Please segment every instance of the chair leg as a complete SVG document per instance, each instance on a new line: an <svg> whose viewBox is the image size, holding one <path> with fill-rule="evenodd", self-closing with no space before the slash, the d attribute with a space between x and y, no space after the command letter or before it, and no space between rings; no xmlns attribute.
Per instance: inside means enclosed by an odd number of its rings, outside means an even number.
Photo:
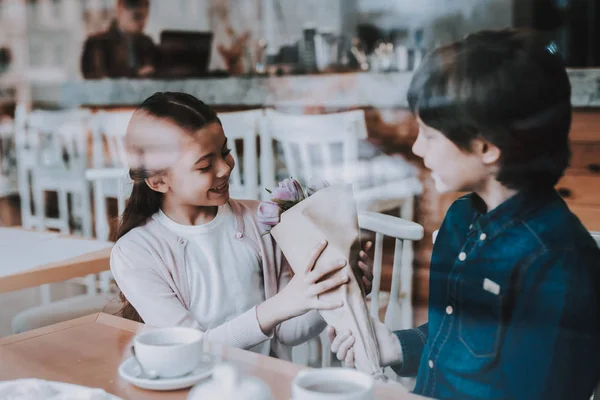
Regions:
<svg viewBox="0 0 600 400"><path fill-rule="evenodd" d="M42 305L48 305L51 301L51 289L50 284L45 284L40 286L40 301Z"/></svg>
<svg viewBox="0 0 600 400"><path fill-rule="evenodd" d="M89 274L84 278L86 288L86 292L88 295L92 295L97 294L96 286L97 278L96 274Z"/></svg>
<svg viewBox="0 0 600 400"><path fill-rule="evenodd" d="M104 271L106 272L101 272L99 275L100 285L100 289L101 293L109 293L110 291L110 285L113 278L111 272L109 271Z"/></svg>
<svg viewBox="0 0 600 400"><path fill-rule="evenodd" d="M402 268L401 287L401 293L405 296L401 299L402 311L402 319L403 329L413 328L412 290L413 282L414 256L413 242L408 240L403 240L403 249L401 261ZM412 221L414 217L414 197L409 197L402 206L401 214L401 218Z"/></svg>
<svg viewBox="0 0 600 400"><path fill-rule="evenodd" d="M402 323L403 329L408 329L413 327L412 291L413 282L414 254L412 241L404 240L403 243L403 250L401 262L401 282L400 280L401 289L400 293L403 294L403 298L400 299L402 316Z"/></svg>
<svg viewBox="0 0 600 400"><path fill-rule="evenodd" d="M102 182L99 180L95 180L93 183L94 209L94 216L95 231L96 239L101 240L108 240L108 228L106 220L106 208L105 204L106 200L103 195L102 188Z"/></svg>
<svg viewBox="0 0 600 400"><path fill-rule="evenodd" d="M45 211L44 190L38 186L33 186L34 208L33 216L35 216L33 219L33 225L40 229L45 229L45 217L46 219ZM40 184L34 182L34 184Z"/></svg>
<svg viewBox="0 0 600 400"><path fill-rule="evenodd" d="M57 191L59 211L59 218L61 221L62 226L60 230L61 233L68 234L70 231L69 216L68 201L67 194L66 190L60 189Z"/></svg>
<svg viewBox="0 0 600 400"><path fill-rule="evenodd" d="M82 232L84 237L89 238L93 237L92 217L91 198L90 199L91 193L87 184L86 184L83 191L81 195L81 201L80 216L82 227Z"/></svg>
<svg viewBox="0 0 600 400"><path fill-rule="evenodd" d="M19 171L18 176L18 181L20 201L21 215L21 219L22 225L25 229L29 229L33 228L34 224L34 214L31 207L31 200L32 196L30 190L31 187L29 177L29 171Z"/></svg>

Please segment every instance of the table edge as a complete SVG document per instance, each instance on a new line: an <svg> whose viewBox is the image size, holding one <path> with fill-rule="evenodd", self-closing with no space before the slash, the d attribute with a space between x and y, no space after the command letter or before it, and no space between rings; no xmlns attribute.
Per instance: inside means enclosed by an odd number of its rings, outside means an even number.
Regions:
<svg viewBox="0 0 600 400"><path fill-rule="evenodd" d="M77 326L96 322L97 319L100 313L95 313L82 317L67 321L62 322L44 327L5 337L0 339L0 347L35 338Z"/></svg>
<svg viewBox="0 0 600 400"><path fill-rule="evenodd" d="M108 247L103 249L98 250L61 261L52 263L20 273L0 277L0 293L10 292L26 288L39 286L43 284L50 283L61 282L72 278L79 277L110 270L110 255L113 247Z"/></svg>

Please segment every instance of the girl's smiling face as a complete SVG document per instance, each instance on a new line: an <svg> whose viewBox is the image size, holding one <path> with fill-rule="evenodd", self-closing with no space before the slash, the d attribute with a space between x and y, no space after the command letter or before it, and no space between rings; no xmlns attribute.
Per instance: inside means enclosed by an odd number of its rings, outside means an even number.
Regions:
<svg viewBox="0 0 600 400"><path fill-rule="evenodd" d="M229 198L229 178L235 164L231 151L228 146L228 142L220 123L212 123L194 133L182 146L178 160L168 169L165 179L168 185L168 190L164 195L173 196L182 204L194 206L216 206L225 204Z"/></svg>
<svg viewBox="0 0 600 400"><path fill-rule="evenodd" d="M128 140L145 150L139 160L145 169L158 172L146 180L149 187L164 194L163 202L185 206L202 207L224 205L229 199L229 178L235 164L227 139L221 126L218 122L211 123L194 132L189 132L167 119L159 119L144 114L134 116L135 120L129 125L133 127L128 134Z"/></svg>

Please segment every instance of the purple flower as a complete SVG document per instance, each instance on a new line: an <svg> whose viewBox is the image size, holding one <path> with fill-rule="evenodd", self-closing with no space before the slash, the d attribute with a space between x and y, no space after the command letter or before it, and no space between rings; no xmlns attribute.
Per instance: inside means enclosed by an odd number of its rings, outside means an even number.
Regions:
<svg viewBox="0 0 600 400"><path fill-rule="evenodd" d="M279 182L278 187L274 189L271 195L271 200L288 201L292 201L296 202L300 201L304 199L304 194L302 188L300 184L297 180L289 178Z"/></svg>
<svg viewBox="0 0 600 400"><path fill-rule="evenodd" d="M279 223L279 219L280 209L278 205L272 202L268 201L266 202L261 202L258 208L257 216L259 221L264 224L270 226L274 226Z"/></svg>

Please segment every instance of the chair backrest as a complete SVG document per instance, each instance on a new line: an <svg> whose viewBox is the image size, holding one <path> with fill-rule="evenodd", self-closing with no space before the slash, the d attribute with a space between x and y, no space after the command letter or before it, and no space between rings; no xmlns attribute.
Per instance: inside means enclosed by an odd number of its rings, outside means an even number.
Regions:
<svg viewBox="0 0 600 400"><path fill-rule="evenodd" d="M123 215L126 199L130 196L133 185L126 168L93 168L86 171L86 179L92 183L94 199L95 231L96 238L100 240L108 240L110 232L109 220L112 219L108 214L106 203L107 198L117 198L117 216Z"/></svg>
<svg viewBox="0 0 600 400"><path fill-rule="evenodd" d="M36 172L51 167L67 172L81 173L82 181L87 162L87 146L89 134L90 111L81 109L76 109L52 111L36 110L28 113L24 105L18 105L15 111L15 147L17 158L18 189L21 200L21 211L22 223L24 227L31 227L35 225L33 215L29 206L31 201L30 188L30 179Z"/></svg>
<svg viewBox="0 0 600 400"><path fill-rule="evenodd" d="M135 110L126 110L124 111L98 111L93 117L93 146L92 165L96 168L119 168L126 167L127 163L124 139L129 122Z"/></svg>
<svg viewBox="0 0 600 400"><path fill-rule="evenodd" d="M420 224L389 215L367 211L359 211L358 220L360 229L375 233L375 241L373 265L373 287L370 295L371 299L370 312L371 316L379 319L379 299L383 259L383 245L385 236L394 238L395 242L390 299L386 311L384 323L392 330L405 329L412 327L413 314L411 305L413 265L402 256L407 249L410 241L422 240L424 233L424 229Z"/></svg>
<svg viewBox="0 0 600 400"><path fill-rule="evenodd" d="M261 176L263 186L270 187L275 186L277 166L275 163L276 155L273 144L273 140L282 148L283 161L287 174L306 183L313 179L339 180L333 173L341 167L349 165L358 160L358 151L359 141L367 138L367 132L363 110L358 110L338 113L318 115L293 115L285 114L272 110L267 110L264 126L261 130ZM350 182L350 175L341 177L343 181ZM349 168L343 168L343 171L351 172Z"/></svg>
<svg viewBox="0 0 600 400"><path fill-rule="evenodd" d="M234 112L220 113L218 115L221 122L236 164L236 168L232 171L230 179L230 192L232 197L240 199L258 199L260 191L258 184L258 158L257 143L259 131L264 114L263 109Z"/></svg>
<svg viewBox="0 0 600 400"><path fill-rule="evenodd" d="M77 109L52 111L42 110L35 110L26 115L24 121L23 140L17 140L17 145L23 153L24 157L19 156L19 163L25 163L24 168L46 168L51 167L82 171L87 168L88 152L87 146L90 130L90 119L91 113L87 110Z"/></svg>

